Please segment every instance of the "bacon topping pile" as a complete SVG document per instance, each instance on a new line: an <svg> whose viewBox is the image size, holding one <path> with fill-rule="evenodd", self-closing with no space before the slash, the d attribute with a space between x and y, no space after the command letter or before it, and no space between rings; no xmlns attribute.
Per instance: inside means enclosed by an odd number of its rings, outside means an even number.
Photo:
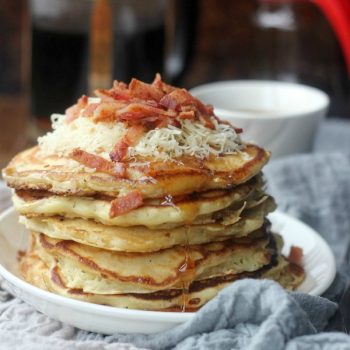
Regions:
<svg viewBox="0 0 350 350"><path fill-rule="evenodd" d="M102 100L98 103L93 103L89 104L86 95L79 99L77 104L71 107L66 111L68 123L80 116L90 118L95 122L123 122L128 130L122 140L118 142L110 153L111 160L118 162L122 161L126 158L129 146L134 146L143 135L145 133L153 129L162 128L169 126L181 127L180 120L189 120L198 121L207 128L212 129L216 129L212 120L214 118L220 123L222 122L215 116L211 105L205 105L200 101L191 95L187 90L173 87L164 83L158 73L153 82L149 84L140 81L136 79L132 79L129 85L121 82L115 81L112 88L108 90L104 89L96 90L95 93ZM242 130L233 127L237 133Z"/></svg>

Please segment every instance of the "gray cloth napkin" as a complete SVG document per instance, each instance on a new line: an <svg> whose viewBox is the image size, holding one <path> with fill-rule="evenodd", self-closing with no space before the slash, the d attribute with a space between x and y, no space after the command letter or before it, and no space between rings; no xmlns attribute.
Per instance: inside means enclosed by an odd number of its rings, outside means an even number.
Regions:
<svg viewBox="0 0 350 350"><path fill-rule="evenodd" d="M95 349L121 349L130 350L135 348L158 349L294 349L350 349L350 337L343 333L324 332L325 328L330 330L329 321L336 312L338 306L332 301L338 301L349 282L349 273L348 248L350 241L350 153L320 153L309 155L299 155L271 162L266 168L265 172L270 192L274 195L279 205L279 209L301 219L314 228L328 241L334 252L337 260L338 276L323 298L299 293L288 293L271 281L244 280L236 282L224 290L213 300L196 313L193 319L169 331L150 336L117 334L113 336L108 336L82 331L53 320L37 312L30 306L10 296L5 290L0 288L0 349L7 349ZM4 201L3 192L0 188L0 203Z"/></svg>

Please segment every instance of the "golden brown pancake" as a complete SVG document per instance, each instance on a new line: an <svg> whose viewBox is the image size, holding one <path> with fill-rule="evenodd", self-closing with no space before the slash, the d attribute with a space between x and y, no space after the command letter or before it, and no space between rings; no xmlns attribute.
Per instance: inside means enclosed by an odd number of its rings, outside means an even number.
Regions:
<svg viewBox="0 0 350 350"><path fill-rule="evenodd" d="M45 190L58 194L81 195L88 196L100 193L112 196L117 196L121 193L138 189L144 198L157 198L169 195L175 196L213 189L224 189L244 183L259 173L270 157L269 152L257 146L248 144L242 151L217 157L213 157L207 160L201 160L189 158L180 159L176 162L160 162L155 159L147 159L147 166L135 167L128 166L127 178L117 178L111 175L85 168L73 160L55 155L49 156L41 155L38 147L31 148L17 155L3 171L3 176L9 187L17 189Z"/></svg>
<svg viewBox="0 0 350 350"><path fill-rule="evenodd" d="M70 280L74 283L82 283L91 281L93 275L97 286L91 288L97 288L100 282L104 286L108 286L106 279L111 280L110 286L120 293L131 292L143 292L167 289L180 284L190 276L192 281L199 276L203 279L221 273L212 269L219 265L225 269L222 273L238 273L256 270L269 263L276 250L270 244L270 237L265 235L264 228L255 234L259 238L249 238L182 247L178 246L152 253L136 253L114 252L87 246L71 241L58 240L50 238L42 234L33 233L34 245L38 254L49 266L58 263L67 271L66 281ZM99 288L101 294L103 288ZM79 280L79 276L84 280Z"/></svg>
<svg viewBox="0 0 350 350"><path fill-rule="evenodd" d="M266 214L275 209L275 203L270 199L253 208L244 210L240 215L238 221L231 223L233 213L223 214L223 223L219 221L210 223L180 226L175 228L159 229L149 229L143 226L122 227L114 226L106 226L91 220L86 220L77 218L73 219L69 219L60 217L27 217L21 216L20 221L31 231L41 232L50 237L59 239L72 240L84 244L110 250L130 252L150 252L168 248L178 245L184 246L219 241L235 237L243 237L258 229L263 225Z"/></svg>
<svg viewBox="0 0 350 350"><path fill-rule="evenodd" d="M21 214L29 216L53 216L57 215L69 218L78 218L91 219L106 225L115 225L125 227L142 225L152 228L164 225L173 227L191 223L203 216L222 210L231 206L232 215L236 214L237 220L241 212L246 206L251 206L263 199L267 198L265 194L259 190L257 190L253 184L248 183L241 185L230 191L212 191L198 194L194 197L187 198L176 203L168 203L166 200L156 201L164 203L146 203L142 206L127 213L113 217L110 216L112 201L108 200L96 199L91 197L63 196L53 195L46 197L27 197L25 190L22 196L23 191L13 195L13 200L15 207Z"/></svg>
<svg viewBox="0 0 350 350"><path fill-rule="evenodd" d="M117 307L134 309L149 310L178 311L195 311L214 297L222 289L238 279L249 277L274 279L284 287L293 290L304 280L304 271L299 267L287 262L284 258L280 256L275 263L267 266L257 271L250 273L233 274L222 277L193 282L189 287L188 291L181 289L173 289L141 294L137 293L117 294L101 294L85 293L80 289L73 289L69 288L65 285L61 277L59 268L56 266L51 269L41 260L35 252L33 252L23 257L20 263L20 268L23 276L30 283L63 296L89 302Z"/></svg>

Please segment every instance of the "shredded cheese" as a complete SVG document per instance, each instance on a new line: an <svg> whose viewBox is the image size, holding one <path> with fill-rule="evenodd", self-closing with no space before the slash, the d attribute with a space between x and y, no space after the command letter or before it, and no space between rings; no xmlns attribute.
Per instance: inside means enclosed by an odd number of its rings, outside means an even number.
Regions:
<svg viewBox="0 0 350 350"><path fill-rule="evenodd" d="M90 118L80 117L74 120L70 124L65 123L65 115L53 114L51 117L53 131L43 136L38 138L38 142L41 152L42 153L47 155L56 154L60 156L67 156L73 149L78 148L90 153L96 154L109 160L109 153L124 134L126 129L122 123L94 123Z"/></svg>
<svg viewBox="0 0 350 350"><path fill-rule="evenodd" d="M241 142L239 137L233 128L224 124L220 124L213 118L215 129L208 129L199 122L193 122L189 120L185 120L181 121L181 129L170 125L166 128L156 129L150 131L141 138L137 145L128 149L128 153L129 157L142 156L151 156L163 160L167 160L185 155L194 156L201 159L207 158L210 155L216 155L233 153L241 149Z"/></svg>
<svg viewBox="0 0 350 350"><path fill-rule="evenodd" d="M170 126L163 128L151 130L141 137L138 143L134 146L128 148L128 158L132 159L138 156L156 158L160 160L168 160L186 155L204 159L211 155L216 155L233 153L240 150L242 144L239 136L232 127L225 124L219 124L213 117L212 119L215 128L211 129L207 128L199 122L194 122L190 120L180 120L181 128ZM53 114L51 118L53 131L37 139L42 154L49 155L55 154L61 156L67 156L73 149L78 148L90 153L95 154L109 160L109 154L117 143L124 136L126 129L123 123L93 122L90 118L84 117L80 117L67 124L65 121L66 115ZM95 100L89 99L89 103L96 102Z"/></svg>

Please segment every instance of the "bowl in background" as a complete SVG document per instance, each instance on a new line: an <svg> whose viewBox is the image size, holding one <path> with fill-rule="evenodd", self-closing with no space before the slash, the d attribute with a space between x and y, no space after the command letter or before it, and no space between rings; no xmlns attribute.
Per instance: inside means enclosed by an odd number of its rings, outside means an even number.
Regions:
<svg viewBox="0 0 350 350"><path fill-rule="evenodd" d="M192 94L205 103L214 105L215 114L219 117L230 121L238 127L243 128L242 139L247 142L253 142L270 150L274 158L296 153L311 152L315 135L320 122L326 114L329 104L329 98L325 93L315 88L300 84L276 81L252 80L237 80L231 81L215 82L199 86L189 90Z"/></svg>

